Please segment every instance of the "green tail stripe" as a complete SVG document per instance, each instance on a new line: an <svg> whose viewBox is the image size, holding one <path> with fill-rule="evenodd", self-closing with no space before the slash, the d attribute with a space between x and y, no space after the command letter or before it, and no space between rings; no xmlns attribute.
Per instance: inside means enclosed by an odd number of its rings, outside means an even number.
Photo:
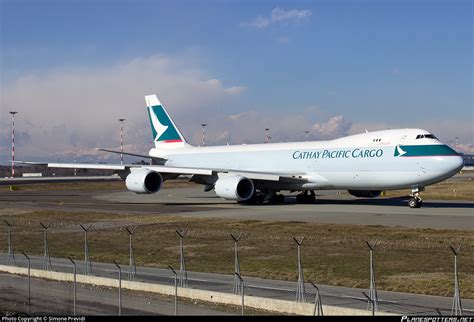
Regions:
<svg viewBox="0 0 474 322"><path fill-rule="evenodd" d="M177 140L181 141L181 138L178 132L172 123L172 122L166 113L161 105L151 106L151 112L148 108L149 113L149 117L153 135L154 141L158 142L163 141L177 141ZM164 133L160 133L160 137L157 137L158 134L153 123L152 117L150 112L154 113L162 126L166 126L167 128Z"/></svg>

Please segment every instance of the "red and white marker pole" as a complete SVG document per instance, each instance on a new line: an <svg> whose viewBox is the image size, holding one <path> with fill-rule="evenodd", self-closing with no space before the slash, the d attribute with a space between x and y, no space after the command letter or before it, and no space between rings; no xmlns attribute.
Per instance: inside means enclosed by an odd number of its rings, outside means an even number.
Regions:
<svg viewBox="0 0 474 322"><path fill-rule="evenodd" d="M126 119L123 118L119 119L119 120L121 124L121 134L120 138L121 148L121 164L123 164L123 123L125 120Z"/></svg>
<svg viewBox="0 0 474 322"><path fill-rule="evenodd" d="M74 165L76 164L77 158L77 146L75 143L74 148ZM78 175L77 174L77 170L75 166L74 168L74 176Z"/></svg>
<svg viewBox="0 0 474 322"><path fill-rule="evenodd" d="M208 125L205 123L203 123L201 124L202 128L202 146L205 146L205 127Z"/></svg>
<svg viewBox="0 0 474 322"><path fill-rule="evenodd" d="M11 169L12 173L12 178L16 177L15 176L14 162L15 160L15 148L14 144L15 132L15 114L19 113L15 111L11 111L9 112L12 116L12 165Z"/></svg>
<svg viewBox="0 0 474 322"><path fill-rule="evenodd" d="M265 143L269 143L270 141L270 136L269 134L270 128L265 128L265 134L266 132L265 139Z"/></svg>

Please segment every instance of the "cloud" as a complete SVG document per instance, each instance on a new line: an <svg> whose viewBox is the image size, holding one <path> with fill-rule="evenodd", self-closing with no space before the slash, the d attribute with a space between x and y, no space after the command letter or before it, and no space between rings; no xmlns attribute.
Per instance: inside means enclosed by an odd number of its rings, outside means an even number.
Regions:
<svg viewBox="0 0 474 322"><path fill-rule="evenodd" d="M308 113L294 114L289 115L285 114L267 113L252 110L244 112L228 115L216 116L208 121L208 125L206 128L206 142L211 145L224 144L239 144L262 143L265 141L265 127L270 129L271 142L280 142L303 141L307 140L305 131L309 130L310 134L309 138L313 140L330 139L342 136L347 135L350 127L350 122L345 121L342 116L333 116L323 122L317 123L311 123ZM191 136L192 141L199 145L202 140L202 133L199 127L195 126Z"/></svg>
<svg viewBox="0 0 474 322"><path fill-rule="evenodd" d="M312 14L311 10L298 10L294 9L286 11L277 7L271 11L271 19L272 23L281 22L291 20L299 20L309 18Z"/></svg>
<svg viewBox="0 0 474 322"><path fill-rule="evenodd" d="M460 144L453 146L457 151L465 154L469 154L474 155L474 145L472 144Z"/></svg>
<svg viewBox="0 0 474 322"><path fill-rule="evenodd" d="M343 115L339 115L330 118L327 122L321 124L317 123L312 126L312 130L320 137L325 139L329 139L338 137L343 136L348 134L352 124L344 119Z"/></svg>
<svg viewBox="0 0 474 322"><path fill-rule="evenodd" d="M261 16L257 16L255 19L249 22L242 22L240 25L244 27L251 27L259 29L267 28L270 24L270 19Z"/></svg>
<svg viewBox="0 0 474 322"><path fill-rule="evenodd" d="M288 44L290 41L289 37L279 37L278 39L277 37L277 42L281 44Z"/></svg>
<svg viewBox="0 0 474 322"><path fill-rule="evenodd" d="M239 26L260 29L264 29L273 25L289 23L294 23L299 21L303 21L309 19L312 14L312 11L307 9L301 10L294 9L290 10L286 10L276 7L271 12L268 16L258 16L249 22L242 22Z"/></svg>
<svg viewBox="0 0 474 322"><path fill-rule="evenodd" d="M235 97L245 91L246 87L234 84L226 87L221 80L209 76L210 73L188 59L163 55L154 55L147 57L139 57L120 63L98 68L88 68L80 67L34 73L22 77L8 84L2 83L0 115L8 115L7 107L14 107L18 112L16 119L18 142L18 155L23 158L32 156L36 159L48 157L60 151L71 151L74 144L88 148L118 146L120 129L118 118L125 118L125 144L131 143L142 148L147 148L150 134L144 99L144 95L156 93L166 106L172 106L173 115L178 116L215 109L227 103ZM9 150L10 121L8 117L1 117L0 121L1 151ZM2 153L1 163L6 162L6 154Z"/></svg>
<svg viewBox="0 0 474 322"><path fill-rule="evenodd" d="M246 90L246 87L244 86L234 86L227 88L224 90L227 94L232 95L236 95L240 94Z"/></svg>

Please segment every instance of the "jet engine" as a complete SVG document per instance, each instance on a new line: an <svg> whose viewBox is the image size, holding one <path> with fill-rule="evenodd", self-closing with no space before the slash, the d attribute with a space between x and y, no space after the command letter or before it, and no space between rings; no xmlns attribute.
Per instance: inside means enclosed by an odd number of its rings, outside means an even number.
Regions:
<svg viewBox="0 0 474 322"><path fill-rule="evenodd" d="M383 191L369 190L348 190L348 192L352 195L356 197L365 198L375 198L380 196L382 192Z"/></svg>
<svg viewBox="0 0 474 322"><path fill-rule="evenodd" d="M163 180L162 176L157 172L151 170L145 169L131 169L131 173L126 177L125 182L127 189L136 193L147 194L155 193L159 191L161 187Z"/></svg>
<svg viewBox="0 0 474 322"><path fill-rule="evenodd" d="M215 184L215 191L217 195L224 199L231 200L244 201L249 199L253 195L254 191L254 186L253 181L245 177L237 175L220 175L218 179Z"/></svg>

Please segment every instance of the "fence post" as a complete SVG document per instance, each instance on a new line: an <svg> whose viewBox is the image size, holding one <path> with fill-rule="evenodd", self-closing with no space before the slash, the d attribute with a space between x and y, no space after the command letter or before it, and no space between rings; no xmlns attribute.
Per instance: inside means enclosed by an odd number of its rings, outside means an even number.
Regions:
<svg viewBox="0 0 474 322"><path fill-rule="evenodd" d="M119 271L119 316L121 316L122 307L121 290L121 268L119 264L116 263L118 262L113 261L114 265L115 264Z"/></svg>
<svg viewBox="0 0 474 322"><path fill-rule="evenodd" d="M370 284L369 295L371 299L372 300L368 302L368 308L366 309L370 309L371 304L373 306L371 310L378 310L378 298L376 286L375 267L375 265L373 257L373 252L378 242L378 240L377 240L372 244L371 244L367 241L365 241L368 247L369 247L370 263Z"/></svg>
<svg viewBox="0 0 474 322"><path fill-rule="evenodd" d="M41 225L43 229L44 241L44 247L43 266L43 270L48 270L52 269L51 260L49 252L48 237L48 230L52 223L51 221L48 225L44 225L44 224L40 222L40 226Z"/></svg>
<svg viewBox="0 0 474 322"><path fill-rule="evenodd" d="M76 264L74 260L70 257L67 258L71 261L71 262L73 265L74 283L73 281L73 315L76 315L76 275L77 271L76 268Z"/></svg>
<svg viewBox="0 0 474 322"><path fill-rule="evenodd" d="M84 259L85 271L85 275L88 275L92 273L92 267L90 259L88 244L87 235L88 231L90 230L93 225L94 224L90 224L87 228L81 224L80 223L80 227L83 229L84 233Z"/></svg>
<svg viewBox="0 0 474 322"><path fill-rule="evenodd" d="M175 316L179 315L178 314L178 307L177 302L178 298L177 293L177 283L178 275L176 271L174 270L172 266L168 266L169 269L171 270L175 277L174 279L175 293Z"/></svg>
<svg viewBox="0 0 474 322"><path fill-rule="evenodd" d="M188 285L187 273L185 265L184 248L184 238L188 230L182 230L180 231L176 230L176 234L179 236L180 240L180 269L178 273L179 275L179 283L180 287L187 287Z"/></svg>
<svg viewBox="0 0 474 322"><path fill-rule="evenodd" d="M462 307L460 293L458 277L457 264L457 256L461 247L461 243L457 249L456 249L450 245L450 247L454 255L454 291L453 304L452 308L451 315L456 316L462 316Z"/></svg>
<svg viewBox="0 0 474 322"><path fill-rule="evenodd" d="M297 245L297 249L298 271L298 278L296 294L296 301L303 302L305 302L305 291L304 276L301 257L301 246L305 238L305 236L304 236L299 240L294 237L293 238L293 239Z"/></svg>
<svg viewBox="0 0 474 322"><path fill-rule="evenodd" d="M371 304L372 310L372 316L376 315L375 314L375 301L369 296L364 292L361 293L368 299L368 300Z"/></svg>
<svg viewBox="0 0 474 322"><path fill-rule="evenodd" d="M130 229L127 227L125 228L129 235L129 273L128 278L131 282L134 278L136 274L136 266L134 254L132 246L132 237L137 226L134 227Z"/></svg>
<svg viewBox="0 0 474 322"><path fill-rule="evenodd" d="M16 264L13 248L13 246L11 234L11 229L15 221L9 222L6 220L4 220L5 223L8 227L7 240L8 238L8 245L7 264L9 266L15 266Z"/></svg>
<svg viewBox="0 0 474 322"><path fill-rule="evenodd" d="M238 274L240 274L240 265L238 251L238 243L242 237L242 233L241 233L237 236L236 236L231 233L230 235L234 241L234 252L235 256L234 261L235 259L235 267L234 272ZM241 282L237 275L234 275L234 283L233 290L234 294L239 294L241 286L240 285Z"/></svg>
<svg viewBox="0 0 474 322"><path fill-rule="evenodd" d="M322 305L319 288L318 288L316 284L312 282L310 282L312 286L316 289L316 293L315 302L314 308L313 315L323 316L323 310Z"/></svg>
<svg viewBox="0 0 474 322"><path fill-rule="evenodd" d="M244 313L244 281L240 274L236 273L235 274L238 278L240 280L240 284L241 300L241 306L242 304L241 310L241 314L243 317Z"/></svg>
<svg viewBox="0 0 474 322"><path fill-rule="evenodd" d="M31 272L30 274L31 262L29 256L24 252L22 252L26 259L27 259L28 265L28 314L30 314L31 310Z"/></svg>

